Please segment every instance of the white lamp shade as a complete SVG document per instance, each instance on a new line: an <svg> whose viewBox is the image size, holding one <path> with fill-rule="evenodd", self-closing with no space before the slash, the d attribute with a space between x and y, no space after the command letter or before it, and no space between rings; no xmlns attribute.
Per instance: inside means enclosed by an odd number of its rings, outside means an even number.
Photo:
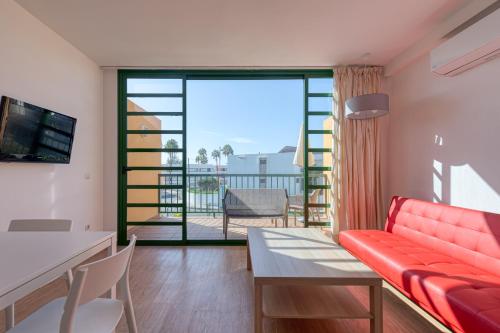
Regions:
<svg viewBox="0 0 500 333"><path fill-rule="evenodd" d="M377 117L385 115L389 112L389 95L380 93L376 93L374 94L369 94L356 96L350 99L345 102L345 118L350 119L368 119Z"/></svg>

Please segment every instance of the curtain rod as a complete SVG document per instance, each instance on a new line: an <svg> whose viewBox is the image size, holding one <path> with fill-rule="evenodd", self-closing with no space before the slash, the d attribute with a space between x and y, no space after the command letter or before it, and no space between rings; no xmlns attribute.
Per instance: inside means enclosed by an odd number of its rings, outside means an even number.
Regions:
<svg viewBox="0 0 500 333"><path fill-rule="evenodd" d="M288 69L319 69L317 70L333 69L333 66L100 66L101 69L160 69L183 70L232 70L230 69L239 70L271 70L275 69L279 70Z"/></svg>

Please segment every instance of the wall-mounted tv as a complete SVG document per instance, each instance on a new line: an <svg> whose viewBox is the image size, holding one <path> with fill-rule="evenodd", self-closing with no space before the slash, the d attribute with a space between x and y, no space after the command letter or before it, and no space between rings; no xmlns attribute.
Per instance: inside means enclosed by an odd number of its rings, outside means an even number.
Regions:
<svg viewBox="0 0 500 333"><path fill-rule="evenodd" d="M62 114L15 99L3 95L0 101L0 162L31 162L54 163L64 163L68 164L70 160L75 128L76 123L76 119Z"/></svg>

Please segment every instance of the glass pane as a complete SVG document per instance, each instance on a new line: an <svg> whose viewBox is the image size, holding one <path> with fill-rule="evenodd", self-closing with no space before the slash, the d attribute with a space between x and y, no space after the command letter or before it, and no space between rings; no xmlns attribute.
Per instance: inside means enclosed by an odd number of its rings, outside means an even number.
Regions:
<svg viewBox="0 0 500 333"><path fill-rule="evenodd" d="M183 112L183 99L179 97L128 97L127 100L127 111L130 112Z"/></svg>
<svg viewBox="0 0 500 333"><path fill-rule="evenodd" d="M182 173L178 172L161 171L163 172L159 174L159 180L158 180L160 185L182 185Z"/></svg>
<svg viewBox="0 0 500 333"><path fill-rule="evenodd" d="M162 134L127 134L127 147L130 148L182 148L182 135Z"/></svg>
<svg viewBox="0 0 500 333"><path fill-rule="evenodd" d="M309 111L331 111L333 106L333 98L331 97L309 97L308 100L308 105Z"/></svg>
<svg viewBox="0 0 500 333"><path fill-rule="evenodd" d="M133 170L127 172L127 185L159 185L159 174L165 171L157 170Z"/></svg>
<svg viewBox="0 0 500 333"><path fill-rule="evenodd" d="M182 240L182 226L145 226L136 225L132 226L127 226L127 239L130 239L131 235L136 235L138 240ZM180 218L169 217L168 220L176 220L180 221Z"/></svg>
<svg viewBox="0 0 500 333"><path fill-rule="evenodd" d="M130 166L178 166L182 166L182 153L153 152L128 152L127 155L127 165Z"/></svg>
<svg viewBox="0 0 500 333"><path fill-rule="evenodd" d="M332 116L309 116L308 119L308 129L311 130L331 130L332 128Z"/></svg>
<svg viewBox="0 0 500 333"><path fill-rule="evenodd" d="M332 192L330 189L315 189L309 191L309 204L322 204L329 203ZM309 222L330 222L329 208L321 207L309 207ZM315 182L323 184L329 184L329 178L325 173L324 177L315 177Z"/></svg>
<svg viewBox="0 0 500 333"><path fill-rule="evenodd" d="M315 153L317 152L313 153L314 160L314 164L309 166L320 167L327 166L331 166L331 162L330 164L328 164L332 157L332 153L328 152L322 153L324 152ZM318 148L318 146L313 147L316 148ZM329 147L324 147L327 148Z"/></svg>
<svg viewBox="0 0 500 333"><path fill-rule="evenodd" d="M331 141L328 137L330 135L318 134L309 134L308 142L310 148L330 148L330 147L326 145ZM317 153L320 154L322 153Z"/></svg>
<svg viewBox="0 0 500 333"><path fill-rule="evenodd" d="M309 171L309 184L312 185L327 185L328 183L328 175L326 172L318 171Z"/></svg>
<svg viewBox="0 0 500 333"><path fill-rule="evenodd" d="M127 199L128 203L158 203L159 193L158 189L128 189L127 192Z"/></svg>
<svg viewBox="0 0 500 333"><path fill-rule="evenodd" d="M129 203L151 203L174 204L178 204L182 203L182 189L127 189L127 199ZM162 211L166 211L172 207L161 207L157 210ZM173 207L175 211L179 209L178 207Z"/></svg>
<svg viewBox="0 0 500 333"><path fill-rule="evenodd" d="M182 93L182 79L127 79L127 93Z"/></svg>
<svg viewBox="0 0 500 333"><path fill-rule="evenodd" d="M127 207L127 222L180 222L182 217L182 208L172 207L133 207ZM168 209L172 212L167 212Z"/></svg>
<svg viewBox="0 0 500 333"><path fill-rule="evenodd" d="M194 214L188 216L187 223L187 229L188 239L205 240L224 240L222 217L223 216L217 215L215 217L211 216ZM228 234L229 239L233 234Z"/></svg>
<svg viewBox="0 0 500 333"><path fill-rule="evenodd" d="M313 78L309 79L308 84L309 93L332 93L334 88L333 86L334 82L333 78Z"/></svg>
<svg viewBox="0 0 500 333"><path fill-rule="evenodd" d="M182 189L161 189L159 190L160 198L160 203L169 204L173 204L182 203ZM161 207L160 210L163 211L172 207ZM179 209L176 207L174 207L174 210L176 211Z"/></svg>
<svg viewBox="0 0 500 333"><path fill-rule="evenodd" d="M310 204L323 204L328 202L328 196L330 191L329 190L321 189L317 189L313 190L310 190L309 201ZM325 208L320 208L323 209Z"/></svg>
<svg viewBox="0 0 500 333"><path fill-rule="evenodd" d="M182 130L182 116L127 116L127 129L130 130Z"/></svg>
<svg viewBox="0 0 500 333"><path fill-rule="evenodd" d="M220 188L215 177L207 177L189 176L188 180L187 199L187 209L189 213L222 213L222 208L223 188Z"/></svg>
<svg viewBox="0 0 500 333"><path fill-rule="evenodd" d="M127 207L127 221L130 222L142 222L146 221L148 222L153 221L157 219L159 215L159 208L157 207Z"/></svg>

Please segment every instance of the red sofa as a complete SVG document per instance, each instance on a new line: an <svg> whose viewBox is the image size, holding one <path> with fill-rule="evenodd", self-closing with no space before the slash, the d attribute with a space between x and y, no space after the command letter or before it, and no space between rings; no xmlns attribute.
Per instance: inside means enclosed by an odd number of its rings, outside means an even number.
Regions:
<svg viewBox="0 0 500 333"><path fill-rule="evenodd" d="M500 333L500 215L401 197L393 197L384 230L348 230L340 233L340 244L365 263L380 274L383 278L413 301L455 332L478 333Z"/></svg>

